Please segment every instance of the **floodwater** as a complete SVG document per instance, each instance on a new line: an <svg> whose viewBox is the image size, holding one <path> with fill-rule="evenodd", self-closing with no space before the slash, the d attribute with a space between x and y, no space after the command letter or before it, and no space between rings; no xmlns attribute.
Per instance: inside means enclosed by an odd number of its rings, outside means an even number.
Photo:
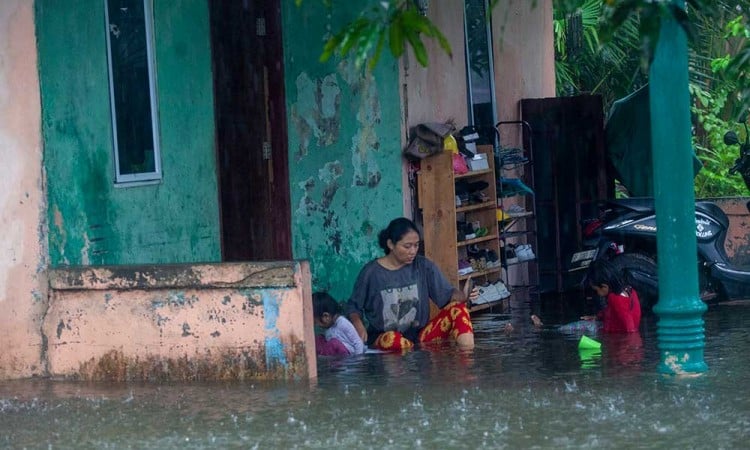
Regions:
<svg viewBox="0 0 750 450"><path fill-rule="evenodd" d="M530 304L512 305L509 311L475 315L476 349L467 352L451 348L420 349L403 355L370 354L350 359L319 359L319 379L315 382L261 382L196 384L101 384L39 380L0 382L0 448L371 448L376 449L533 448L746 448L750 433L750 374L750 303L741 303L711 307L704 317L706 328L705 358L710 370L698 378L676 378L657 374L656 318L645 316L640 336L600 336L603 352L594 356L578 353L577 338L532 327L528 319ZM580 311L536 304L547 323L574 318ZM509 335L501 331L507 321L515 328Z"/></svg>

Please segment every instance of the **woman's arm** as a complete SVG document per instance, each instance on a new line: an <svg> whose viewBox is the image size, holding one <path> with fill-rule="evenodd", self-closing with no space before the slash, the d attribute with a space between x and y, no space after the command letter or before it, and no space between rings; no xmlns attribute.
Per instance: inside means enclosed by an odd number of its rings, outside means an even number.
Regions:
<svg viewBox="0 0 750 450"><path fill-rule="evenodd" d="M467 293L454 287L450 300L452 302L463 303L470 300L473 301L477 299L479 295L478 289L473 285L467 295Z"/></svg>
<svg viewBox="0 0 750 450"><path fill-rule="evenodd" d="M363 342L367 342L367 337L368 339L366 328L362 320L361 319L360 314L356 312L353 312L348 315L348 317L358 334L362 341Z"/></svg>
<svg viewBox="0 0 750 450"><path fill-rule="evenodd" d="M427 285L429 298L440 308L452 301L462 303L467 301L470 297L450 283L435 264L427 258L423 257L421 258L424 270L422 274Z"/></svg>

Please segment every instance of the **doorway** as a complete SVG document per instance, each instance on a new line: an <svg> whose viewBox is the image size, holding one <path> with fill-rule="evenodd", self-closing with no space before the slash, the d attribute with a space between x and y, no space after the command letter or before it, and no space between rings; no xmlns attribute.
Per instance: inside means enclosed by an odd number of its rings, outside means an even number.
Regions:
<svg viewBox="0 0 750 450"><path fill-rule="evenodd" d="M220 196L222 255L223 261L291 259L290 196L288 178L288 161L281 22L280 0L209 0L215 105L217 161Z"/></svg>
<svg viewBox="0 0 750 450"><path fill-rule="evenodd" d="M570 261L574 253L581 250L583 245L582 220L597 217L600 202L614 197L614 178L605 154L602 98L597 95L580 95L572 97L562 97L521 100L522 118L530 124L531 136L524 136L525 140L532 139L534 147L533 173L536 209L536 224L538 249L539 291L543 293L562 292L579 288L582 272L570 272Z"/></svg>

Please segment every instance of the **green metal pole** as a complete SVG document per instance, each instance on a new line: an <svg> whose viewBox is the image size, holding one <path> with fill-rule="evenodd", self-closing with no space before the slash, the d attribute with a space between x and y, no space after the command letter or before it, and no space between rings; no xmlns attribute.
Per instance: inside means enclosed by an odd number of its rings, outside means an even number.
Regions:
<svg viewBox="0 0 750 450"><path fill-rule="evenodd" d="M686 34L673 17L663 19L658 43L649 76L655 201L657 216L657 250L659 285L659 300L653 311L658 315L657 336L661 357L658 371L667 374L696 374L708 370L704 360L704 325L702 316L707 308L698 295L697 246L695 231L695 204L692 159L690 104L688 85L688 52ZM673 0L674 3L684 8L684 1Z"/></svg>

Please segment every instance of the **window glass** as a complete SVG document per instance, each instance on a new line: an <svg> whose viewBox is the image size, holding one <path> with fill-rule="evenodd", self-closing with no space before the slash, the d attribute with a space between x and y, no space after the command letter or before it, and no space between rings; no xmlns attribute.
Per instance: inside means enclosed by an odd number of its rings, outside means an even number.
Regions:
<svg viewBox="0 0 750 450"><path fill-rule="evenodd" d="M495 139L494 126L496 119L492 56L492 47L487 0L465 0L465 38L467 66L469 122L476 127L480 133L480 143L493 143Z"/></svg>
<svg viewBox="0 0 750 450"><path fill-rule="evenodd" d="M155 180L161 177L159 158L158 135L153 69L152 12L152 4L150 0L105 0L106 10L111 102L113 122L116 178L117 183Z"/></svg>

